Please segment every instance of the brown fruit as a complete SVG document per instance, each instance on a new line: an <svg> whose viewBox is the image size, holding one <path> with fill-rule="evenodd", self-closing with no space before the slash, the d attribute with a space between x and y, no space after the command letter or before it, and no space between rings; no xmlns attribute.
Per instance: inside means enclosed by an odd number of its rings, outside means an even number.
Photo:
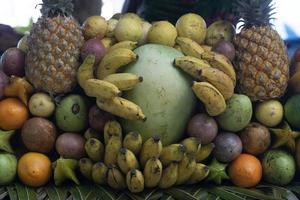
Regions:
<svg viewBox="0 0 300 200"><path fill-rule="evenodd" d="M256 155L258 155L266 151L270 145L271 139L271 137L268 129L264 126L258 123L254 122L252 123L251 123L241 132L240 136L243 146L244 151L251 154Z"/></svg>
<svg viewBox="0 0 300 200"><path fill-rule="evenodd" d="M22 140L27 149L31 151L43 153L47 153L50 152L53 148L57 134L57 132L54 124L50 121L46 119L38 117L35 117L30 119L26 122L22 128L22 130L21 134Z"/></svg>
<svg viewBox="0 0 300 200"><path fill-rule="evenodd" d="M82 158L85 154L85 148L84 150L85 141L84 137L81 136L81 135L74 133L63 133L57 138L56 143L56 150L59 154L59 155L64 157L65 158L69 158L78 159Z"/></svg>
<svg viewBox="0 0 300 200"><path fill-rule="evenodd" d="M291 77L289 80L289 88L295 93L296 93L300 92L300 71L297 72L292 76Z"/></svg>
<svg viewBox="0 0 300 200"><path fill-rule="evenodd" d="M218 41L212 48L212 51L222 54L227 57L230 61L233 61L235 57L235 49L232 43L228 41L224 40L222 40Z"/></svg>
<svg viewBox="0 0 300 200"><path fill-rule="evenodd" d="M291 65L293 65L298 62L300 62L300 47L296 49L291 59Z"/></svg>
<svg viewBox="0 0 300 200"><path fill-rule="evenodd" d="M5 87L8 85L9 81L9 79L7 75L2 71L0 71L0 99L2 99L4 92Z"/></svg>
<svg viewBox="0 0 300 200"><path fill-rule="evenodd" d="M105 123L110 120L114 120L114 116L111 114L100 109L95 105L91 107L89 111L89 123L90 127L96 131L101 133L103 132Z"/></svg>
<svg viewBox="0 0 300 200"><path fill-rule="evenodd" d="M297 62L293 64L290 66L290 77L291 77L296 73L300 71L300 62Z"/></svg>
<svg viewBox="0 0 300 200"><path fill-rule="evenodd" d="M19 77L23 77L25 73L24 69L25 65L25 53L21 50L17 48L13 47L15 48L10 48L5 51L1 57L1 62L3 70L8 76L14 75Z"/></svg>

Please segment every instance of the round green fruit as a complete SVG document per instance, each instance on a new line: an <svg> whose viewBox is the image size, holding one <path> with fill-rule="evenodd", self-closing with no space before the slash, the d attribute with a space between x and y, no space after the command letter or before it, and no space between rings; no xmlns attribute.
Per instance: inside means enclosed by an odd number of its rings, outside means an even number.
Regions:
<svg viewBox="0 0 300 200"><path fill-rule="evenodd" d="M296 95L295 95L289 98L284 106L284 114L286 119L291 126L296 128L300 128L300 114L299 116L300 110L300 94Z"/></svg>
<svg viewBox="0 0 300 200"><path fill-rule="evenodd" d="M147 118L146 122L123 120L121 122L125 132L138 131L142 136L144 141L154 135L159 134L164 145L165 145L177 142L181 139L184 133L184 130L195 106L196 102L196 98L193 93L191 87L192 81L191 77L187 75L182 71L174 66L173 65L174 59L184 55L173 48L156 44L148 44L135 49L136 52L140 58L134 63L129 65L125 70L125 72L133 73L143 77L143 81L140 85L124 94L124 98L134 102L140 106Z"/></svg>
<svg viewBox="0 0 300 200"><path fill-rule="evenodd" d="M234 94L226 103L227 105L226 110L220 115L217 118L218 123L223 130L234 132L240 131L248 125L251 119L252 115L252 105L251 101L248 96L240 94Z"/></svg>
<svg viewBox="0 0 300 200"><path fill-rule="evenodd" d="M258 121L263 124L269 127L273 127L278 125L281 121L283 117L283 107L281 103L279 101L275 100L266 100L268 101L260 102L256 107L255 112L255 116Z"/></svg>
<svg viewBox="0 0 300 200"><path fill-rule="evenodd" d="M0 153L0 185L6 185L12 182L14 179L16 175L17 167L17 160L15 156L11 154L7 153Z"/></svg>
<svg viewBox="0 0 300 200"><path fill-rule="evenodd" d="M62 99L62 100L58 105L55 112L55 115L57 126L64 131L72 132L76 132L84 130L86 128L87 120L87 105L86 101L83 96L77 95L70 95L66 97Z"/></svg>
<svg viewBox="0 0 300 200"><path fill-rule="evenodd" d="M280 150L270 150L264 154L262 161L263 170L263 174L264 180L272 184L281 185L285 185L289 183L293 178L295 174L296 169L295 162L294 158L291 155L284 151Z"/></svg>

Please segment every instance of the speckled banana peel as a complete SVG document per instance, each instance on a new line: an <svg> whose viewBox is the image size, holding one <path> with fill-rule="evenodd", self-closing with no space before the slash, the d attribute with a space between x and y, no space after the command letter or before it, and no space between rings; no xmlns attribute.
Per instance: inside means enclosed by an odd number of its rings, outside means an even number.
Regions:
<svg viewBox="0 0 300 200"><path fill-rule="evenodd" d="M131 151L137 156L140 152L142 147L142 139L141 135L137 132L135 131L133 131L126 134L123 140L123 147L130 150Z"/></svg>
<svg viewBox="0 0 300 200"><path fill-rule="evenodd" d="M162 175L162 170L163 170L161 161L156 157L151 157L146 163L144 167L144 171L143 172L145 180L145 186L148 188L153 188L157 186L158 185Z"/></svg>
<svg viewBox="0 0 300 200"><path fill-rule="evenodd" d="M138 43L133 41L123 41L119 42L115 44L110 47L108 52L111 51L116 50L114 49L125 48L130 50L134 50L137 46Z"/></svg>
<svg viewBox="0 0 300 200"><path fill-rule="evenodd" d="M127 174L126 176L126 180L127 186L130 192L134 193L138 193L143 191L144 189L145 182L143 174L139 170L135 169L131 169Z"/></svg>
<svg viewBox="0 0 300 200"><path fill-rule="evenodd" d="M137 85L143 81L143 77L139 76L135 74L129 73L117 73L113 74L106 76L103 80L111 83L116 86L119 90L124 91L130 90L137 86Z"/></svg>
<svg viewBox="0 0 300 200"><path fill-rule="evenodd" d="M201 149L201 143L199 143L199 141L194 137L187 137L189 138L185 138L182 142L181 140L181 144L185 147L186 151L186 153L190 155L195 156L197 152Z"/></svg>
<svg viewBox="0 0 300 200"><path fill-rule="evenodd" d="M176 185L181 185L185 183L185 182L189 180L194 171L196 167L196 162L194 156L190 156L192 155L186 153L183 158L178 164L178 176L176 181Z"/></svg>
<svg viewBox="0 0 300 200"><path fill-rule="evenodd" d="M164 149L162 151L162 152L160 156L160 159L164 167L169 165L171 163L175 161L178 162L180 162L183 158L186 151L186 149L184 145L180 144L172 144L162 148Z"/></svg>
<svg viewBox="0 0 300 200"><path fill-rule="evenodd" d="M125 148L121 148L117 156L117 163L121 171L125 174L126 174L132 169L139 169L139 164L137 159L133 152Z"/></svg>
<svg viewBox="0 0 300 200"><path fill-rule="evenodd" d="M158 158L161 154L163 148L162 143L159 136L155 135L145 141L142 147L139 158L141 166L145 166L146 162L153 157L157 157Z"/></svg>
<svg viewBox="0 0 300 200"><path fill-rule="evenodd" d="M161 188L164 189L169 188L176 184L176 183L178 176L178 163L176 162L171 162L167 167L163 169L161 178L158 185L160 189Z"/></svg>
<svg viewBox="0 0 300 200"><path fill-rule="evenodd" d="M209 174L209 170L208 166L205 165L201 163L196 163L195 169L194 170L192 174L188 180L187 180L186 184L193 184L198 183L205 179L208 175Z"/></svg>
<svg viewBox="0 0 300 200"><path fill-rule="evenodd" d="M108 165L107 182L110 187L116 190L122 190L126 188L126 180L124 176L121 172L117 167L112 165Z"/></svg>
<svg viewBox="0 0 300 200"><path fill-rule="evenodd" d="M120 138L118 137L114 137L113 135L108 141L105 147L104 162L107 166L110 165L117 165L117 159L118 153L122 146L122 143Z"/></svg>
<svg viewBox="0 0 300 200"><path fill-rule="evenodd" d="M122 94L122 92L113 84L109 82L97 79L89 79L85 81L84 89L85 93L87 96L100 98L105 99L111 99L114 97L123 95Z"/></svg>
<svg viewBox="0 0 300 200"><path fill-rule="evenodd" d="M85 87L85 82L89 79L95 78L94 77L94 68L93 68L95 61L95 56L93 55L88 55L84 60L82 64L79 67L77 73L77 79L78 83L82 89L83 88Z"/></svg>
<svg viewBox="0 0 300 200"><path fill-rule="evenodd" d="M178 44L179 45L181 50L184 54L188 56L192 56L197 58L201 58L201 56L204 51L204 49L195 41L189 38L183 37L177 37L176 40L176 44Z"/></svg>

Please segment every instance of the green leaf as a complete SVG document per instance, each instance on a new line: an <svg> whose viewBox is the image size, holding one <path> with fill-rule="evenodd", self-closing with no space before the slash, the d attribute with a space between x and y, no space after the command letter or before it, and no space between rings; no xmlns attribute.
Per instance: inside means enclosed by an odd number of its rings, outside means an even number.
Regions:
<svg viewBox="0 0 300 200"><path fill-rule="evenodd" d="M167 189L165 192L170 195L176 199L192 200L198 200L189 193L182 189L176 188L169 188L171 189Z"/></svg>
<svg viewBox="0 0 300 200"><path fill-rule="evenodd" d="M300 185L298 186L299 185L296 185L292 186L287 187L293 192L294 192L298 194L300 194Z"/></svg>
<svg viewBox="0 0 300 200"><path fill-rule="evenodd" d="M0 190L0 200L5 198L8 194L8 191L4 188L6 187L1 187Z"/></svg>
<svg viewBox="0 0 300 200"><path fill-rule="evenodd" d="M124 193L123 193L115 200L132 200ZM103 200L105 200L104 198Z"/></svg>
<svg viewBox="0 0 300 200"><path fill-rule="evenodd" d="M254 190L242 188L237 187L233 186L223 186L222 188L225 190L235 193L243 195L249 197L257 199L272 200L280 200L280 199L267 195L265 195L261 193Z"/></svg>
<svg viewBox="0 0 300 200"><path fill-rule="evenodd" d="M160 200L175 200L171 195L164 193Z"/></svg>
<svg viewBox="0 0 300 200"><path fill-rule="evenodd" d="M9 185L11 186L7 186L6 188L8 192L9 198L11 200L18 200L18 197L16 189L14 185Z"/></svg>
<svg viewBox="0 0 300 200"><path fill-rule="evenodd" d="M90 186L84 185L86 186L77 186L73 185L70 190L70 192L74 200L92 200L96 199L96 195L95 188Z"/></svg>
<svg viewBox="0 0 300 200"><path fill-rule="evenodd" d="M29 187L19 183L17 183L15 184L16 188L17 194L19 200L32 200L37 198L37 195L33 188Z"/></svg>
<svg viewBox="0 0 300 200"><path fill-rule="evenodd" d="M44 188L44 189L48 196L49 200L65 200L67 197L68 190L67 187L58 187L51 185L48 186Z"/></svg>
<svg viewBox="0 0 300 200"><path fill-rule="evenodd" d="M102 199L105 200L115 200L117 199L117 195L109 190L99 185L96 185L96 192L97 190L96 195L97 197Z"/></svg>
<svg viewBox="0 0 300 200"><path fill-rule="evenodd" d="M214 187L208 190L208 191L213 194L220 197L221 198L225 200L245 200L246 198L239 196L231 192L225 190L219 187Z"/></svg>
<svg viewBox="0 0 300 200"><path fill-rule="evenodd" d="M207 193L206 189L202 188L199 188L195 191L194 191L193 195L195 198L199 200L206 199L208 195L208 191Z"/></svg>

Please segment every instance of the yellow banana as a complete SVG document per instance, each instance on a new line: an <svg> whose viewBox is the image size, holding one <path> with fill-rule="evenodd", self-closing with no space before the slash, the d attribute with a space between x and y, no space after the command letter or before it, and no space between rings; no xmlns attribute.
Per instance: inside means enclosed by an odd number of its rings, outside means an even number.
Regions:
<svg viewBox="0 0 300 200"><path fill-rule="evenodd" d="M110 47L109 50L110 51L120 48L124 48L132 50L136 48L137 46L137 42L131 41L123 41L119 42Z"/></svg>
<svg viewBox="0 0 300 200"><path fill-rule="evenodd" d="M115 85L118 89L123 91L127 90L131 90L132 89L136 86L143 81L143 79L142 77L135 74L129 73L116 73L114 74L113 74L106 76L103 80L111 83Z"/></svg>
<svg viewBox="0 0 300 200"><path fill-rule="evenodd" d="M148 188L152 188L157 186L161 178L162 174L163 167L162 169L162 164L158 158L157 157L156 157L149 158L144 167L144 171L143 172L145 180L145 186Z"/></svg>
<svg viewBox="0 0 300 200"><path fill-rule="evenodd" d="M204 49L195 41L189 38L183 37L177 37L176 40L176 42L180 47L182 51L185 55L196 57L201 59L201 56L204 51Z"/></svg>
<svg viewBox="0 0 300 200"><path fill-rule="evenodd" d="M117 163L117 156L120 149L122 145L121 143L121 139L118 137L114 137L113 135L108 141L105 147L104 162L106 165L113 164L111 165L116 165Z"/></svg>
<svg viewBox="0 0 300 200"><path fill-rule="evenodd" d="M130 150L131 151L136 155L138 155L142 147L142 138L140 134L138 132L134 131L133 132L129 132L124 138L123 143L123 147Z"/></svg>
<svg viewBox="0 0 300 200"><path fill-rule="evenodd" d="M89 158L96 162L97 162L103 159L104 153L104 147L101 141L95 138L91 138L87 140L85 144L85 150Z"/></svg>
<svg viewBox="0 0 300 200"><path fill-rule="evenodd" d="M95 61L95 56L93 55L88 55L84 60L83 62L78 69L77 74L77 80L81 88L85 88L85 82L89 79L95 78L94 77L94 68L93 68Z"/></svg>
<svg viewBox="0 0 300 200"><path fill-rule="evenodd" d="M176 183L176 185L180 185L183 184L190 178L194 171L196 167L196 162L194 157L189 155L190 154L185 154L183 158L178 164L178 177Z"/></svg>
<svg viewBox="0 0 300 200"><path fill-rule="evenodd" d="M224 98L220 92L212 85L210 83L204 82L194 82L192 88L197 97L204 103L207 113L211 116L216 116L220 114L225 111L226 107L226 103Z"/></svg>
<svg viewBox="0 0 300 200"><path fill-rule="evenodd" d="M100 98L105 99L110 99L116 96L121 96L122 93L116 86L109 82L101 80L95 79L88 79L85 83L85 85L84 90L87 96Z"/></svg>
<svg viewBox="0 0 300 200"><path fill-rule="evenodd" d="M122 128L119 122L115 120L109 120L111 121L107 121L104 126L104 132L103 130L104 139L104 143L107 144L110 138L114 136L114 137L118 137L121 141L122 137Z"/></svg>
<svg viewBox="0 0 300 200"><path fill-rule="evenodd" d="M201 58L205 60L213 67L218 69L222 71L230 77L234 84L235 87L236 83L236 74L233 66L230 60L225 56L221 54L211 51L209 52L204 52L201 56Z"/></svg>
<svg viewBox="0 0 300 200"><path fill-rule="evenodd" d="M174 64L190 75L194 78L198 80L200 79L201 71L202 69L211 67L207 62L201 59L195 58L197 57L187 56L182 56L184 57L179 57L175 59Z"/></svg>
<svg viewBox="0 0 300 200"><path fill-rule="evenodd" d="M148 160L153 157L159 157L161 153L163 148L162 145L161 141L159 136L155 135L153 136L147 140L146 140L142 146L140 154L140 163L143 167L146 164L147 160Z"/></svg>
<svg viewBox="0 0 300 200"><path fill-rule="evenodd" d="M195 169L194 170L192 174L188 180L187 180L186 184L193 184L201 182L201 181L207 177L209 173L209 169L208 166L205 165L201 163L196 163Z"/></svg>
<svg viewBox="0 0 300 200"><path fill-rule="evenodd" d="M116 26L118 22L118 20L116 19L112 19L114 18L110 19L107 21L107 30L105 36L108 37L114 37L114 31Z"/></svg>
<svg viewBox="0 0 300 200"><path fill-rule="evenodd" d="M196 161L197 163L201 162L207 158L209 157L209 156L212 152L215 146L214 143L209 143L209 144L202 146L201 149L198 150L195 156Z"/></svg>
<svg viewBox="0 0 300 200"><path fill-rule="evenodd" d="M107 166L103 163L102 162L98 162L94 164L92 168L92 179L94 182L94 183L98 184L103 185L107 183L107 176L108 170Z"/></svg>
<svg viewBox="0 0 300 200"><path fill-rule="evenodd" d="M171 144L171 145L164 147L163 148L162 153L161 151L160 159L163 165L164 166L168 166L171 162L175 161L178 162L182 160L186 151L186 149L184 145L180 144Z"/></svg>
<svg viewBox="0 0 300 200"><path fill-rule="evenodd" d="M113 99L105 100L98 98L97 99L96 103L99 108L110 113L128 120L140 120L144 121L146 120L146 116L143 113L140 107L134 103L130 101L120 97L114 97Z"/></svg>
<svg viewBox="0 0 300 200"><path fill-rule="evenodd" d="M176 162L172 162L164 169L163 169L161 178L158 186L163 189L169 188L176 184L176 183L178 176L178 163Z"/></svg>
<svg viewBox="0 0 300 200"><path fill-rule="evenodd" d="M112 165L108 165L107 182L109 186L116 190L122 190L126 188L126 182L125 178L118 168Z"/></svg>
<svg viewBox="0 0 300 200"><path fill-rule="evenodd" d="M144 179L143 175L139 170L135 169L131 169L127 174L126 176L126 180L127 186L130 192L135 193L142 192L144 189Z"/></svg>
<svg viewBox="0 0 300 200"><path fill-rule="evenodd" d="M132 169L139 169L139 165L138 161L135 156L134 153L129 150L125 148L121 148L119 151L117 158L117 162L119 167L121 171L125 174Z"/></svg>
<svg viewBox="0 0 300 200"><path fill-rule="evenodd" d="M78 166L79 164L79 169L82 175L86 178L90 180L91 180L92 176L92 168L93 164L91 160L88 158L81 158L78 163L79 163Z"/></svg>
<svg viewBox="0 0 300 200"><path fill-rule="evenodd" d="M194 156L199 150L200 148L201 150L201 145L198 140L194 137L190 137L185 139L181 142L182 146L183 144L186 150L186 154L187 153Z"/></svg>
<svg viewBox="0 0 300 200"><path fill-rule="evenodd" d="M201 45L201 46L205 52L211 52L212 50L212 46L206 45Z"/></svg>
<svg viewBox="0 0 300 200"><path fill-rule="evenodd" d="M102 79L107 76L116 72L119 68L128 64L136 60L137 58L137 56L132 50L124 48L117 48L119 49L112 50L107 53L102 59L98 67L96 72L96 76L98 79Z"/></svg>
<svg viewBox="0 0 300 200"><path fill-rule="evenodd" d="M177 43L176 46L175 44L173 48L181 52L182 52L181 48Z"/></svg>
<svg viewBox="0 0 300 200"><path fill-rule="evenodd" d="M200 74L201 78L201 79L199 80L204 81L211 83L214 87L218 89L219 91L223 96L225 100L229 99L233 95L234 91L234 84L230 77L222 71L218 69L214 68L204 68L206 69L202 69Z"/></svg>
<svg viewBox="0 0 300 200"><path fill-rule="evenodd" d="M116 39L112 37L103 37L105 38L101 39L101 41L104 46L106 50L107 52L109 48L116 43Z"/></svg>

